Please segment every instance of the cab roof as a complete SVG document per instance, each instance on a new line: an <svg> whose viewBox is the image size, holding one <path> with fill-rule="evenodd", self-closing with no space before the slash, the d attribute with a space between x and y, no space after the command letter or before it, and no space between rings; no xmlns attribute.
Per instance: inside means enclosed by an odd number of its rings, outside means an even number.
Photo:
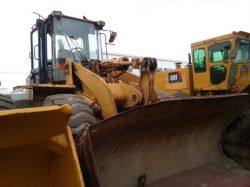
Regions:
<svg viewBox="0 0 250 187"><path fill-rule="evenodd" d="M91 20L87 19L84 15L82 19L80 18L73 17L65 15L60 11L52 11L52 13L48 16L56 17L61 18L59 17L64 17L73 19L87 22L95 24L99 29L101 29L105 26L105 22L104 22L100 20L96 21Z"/></svg>
<svg viewBox="0 0 250 187"><path fill-rule="evenodd" d="M206 44L210 44L215 43L229 39L234 38L237 36L242 37L248 39L250 39L250 33L242 31L237 31L239 32L234 31L233 32L228 34L215 37L208 39L193 43L191 45L192 48L202 45Z"/></svg>

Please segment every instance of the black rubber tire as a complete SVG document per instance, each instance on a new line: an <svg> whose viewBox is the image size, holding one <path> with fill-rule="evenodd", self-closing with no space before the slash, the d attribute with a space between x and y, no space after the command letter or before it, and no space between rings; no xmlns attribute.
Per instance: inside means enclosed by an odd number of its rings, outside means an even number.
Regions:
<svg viewBox="0 0 250 187"><path fill-rule="evenodd" d="M5 110L14 109L16 108L15 104L10 96L0 94L0 110Z"/></svg>
<svg viewBox="0 0 250 187"><path fill-rule="evenodd" d="M60 106L66 104L67 104L71 105L72 109L72 114L70 118L69 119L69 124L71 128L73 136L74 135L80 135L84 128L92 125L96 123L96 118L94 117L93 112L87 103L82 96L74 94L59 94L57 95L52 95L47 97L44 101L44 106L49 106L56 105Z"/></svg>

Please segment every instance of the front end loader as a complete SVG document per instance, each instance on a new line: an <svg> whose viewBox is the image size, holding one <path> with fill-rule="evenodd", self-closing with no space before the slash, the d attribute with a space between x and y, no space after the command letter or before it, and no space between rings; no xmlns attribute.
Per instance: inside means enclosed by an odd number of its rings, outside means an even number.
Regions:
<svg viewBox="0 0 250 187"><path fill-rule="evenodd" d="M125 57L120 59L102 60L101 39L103 33L104 22L88 20L85 16L81 19L66 16L58 11L54 11L45 19L38 19L31 32L31 72L27 80L27 85L18 87L26 89L27 101L18 102L20 107L22 102L30 106L32 110L37 111L32 107L70 104L73 112L69 117L69 123L76 147L85 185L89 187L136 186L183 186L183 182L177 183L184 180L187 186L199 186L203 185L222 186L228 186L223 181L212 179L221 170L219 177L225 181L233 179L239 187L249 182L247 161L243 163L236 159L230 159L222 143L231 138L226 131L234 132L234 128L229 128L237 119L241 119L242 112L248 107L249 94L240 94L199 97L177 98L159 97L158 87L157 64L155 58L129 59ZM140 69L141 74L139 77L127 72L129 66ZM250 158L247 151L242 150L246 161ZM206 177L198 173L206 169ZM111 31L111 43L116 33ZM69 172L70 168L62 168L65 173ZM190 180L186 180L185 176L189 176ZM39 115L34 119L40 120ZM52 119L53 115L46 117Z"/></svg>

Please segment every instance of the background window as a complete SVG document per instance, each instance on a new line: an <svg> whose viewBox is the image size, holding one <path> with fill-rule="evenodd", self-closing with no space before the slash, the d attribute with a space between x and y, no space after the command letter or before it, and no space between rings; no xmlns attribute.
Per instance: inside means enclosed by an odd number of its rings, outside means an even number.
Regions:
<svg viewBox="0 0 250 187"><path fill-rule="evenodd" d="M198 49L194 49L193 53L194 59L194 68L195 72L205 72L206 70L205 54L205 50L204 48L200 48Z"/></svg>
<svg viewBox="0 0 250 187"><path fill-rule="evenodd" d="M236 54L234 58L233 59L233 63L248 63L250 59L250 42L249 40L241 39L237 39L236 44Z"/></svg>
<svg viewBox="0 0 250 187"><path fill-rule="evenodd" d="M37 30L33 32L32 35L32 48L33 58L32 60L33 64L32 68L35 69L39 68L39 50L38 35L38 30Z"/></svg>
<svg viewBox="0 0 250 187"><path fill-rule="evenodd" d="M223 42L211 45L208 49L209 53L209 61L212 62L218 62L227 60L229 58L231 46L231 42L227 41L225 42Z"/></svg>

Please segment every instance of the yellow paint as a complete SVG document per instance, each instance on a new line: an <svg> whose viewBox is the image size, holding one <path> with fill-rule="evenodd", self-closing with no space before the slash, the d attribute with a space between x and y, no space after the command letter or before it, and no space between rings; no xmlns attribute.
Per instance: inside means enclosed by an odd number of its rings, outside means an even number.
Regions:
<svg viewBox="0 0 250 187"><path fill-rule="evenodd" d="M248 66L250 65L244 65L240 64L239 63L238 68L236 79L236 88L237 92L243 92L245 88L247 88L249 86L250 80L250 70ZM243 69L245 70L241 72L241 69Z"/></svg>
<svg viewBox="0 0 250 187"><path fill-rule="evenodd" d="M108 83L107 85L115 99L116 104L124 107L125 108L133 107L134 106L141 103L142 99L142 94L139 90L134 87L127 84L123 82L118 82L120 83Z"/></svg>
<svg viewBox="0 0 250 187"><path fill-rule="evenodd" d="M100 104L103 118L105 119L112 116L116 115L118 113L117 110L114 97L111 92L108 88L107 83L99 76L95 74L89 70L80 65L81 64L74 63L75 71L75 73L78 78L83 86L83 88L88 90L89 93L86 93L93 96L97 99L99 104Z"/></svg>
<svg viewBox="0 0 250 187"><path fill-rule="evenodd" d="M0 111L0 163L1 167L0 172L0 186L9 187L43 187L47 186L54 187L83 187L84 185L82 176L73 140L69 126L67 124L68 119L71 114L71 110L70 106L66 105L61 107L56 106L24 109L19 109L4 111Z"/></svg>
<svg viewBox="0 0 250 187"><path fill-rule="evenodd" d="M187 68L179 68L177 69L164 71L160 72L156 72L155 79L155 89L159 92L166 92L171 94L178 93L183 93L190 94L190 93L192 89L190 84L191 84L189 77L190 77L189 69ZM182 80L181 82L171 83L170 82L169 77L169 73L174 73L172 72L177 72L179 73Z"/></svg>
<svg viewBox="0 0 250 187"><path fill-rule="evenodd" d="M140 79L140 77L128 72L126 72L122 73L119 77L118 75L119 80L120 80L128 84L133 83L139 83ZM117 75L121 73L122 72L114 72L115 75Z"/></svg>

